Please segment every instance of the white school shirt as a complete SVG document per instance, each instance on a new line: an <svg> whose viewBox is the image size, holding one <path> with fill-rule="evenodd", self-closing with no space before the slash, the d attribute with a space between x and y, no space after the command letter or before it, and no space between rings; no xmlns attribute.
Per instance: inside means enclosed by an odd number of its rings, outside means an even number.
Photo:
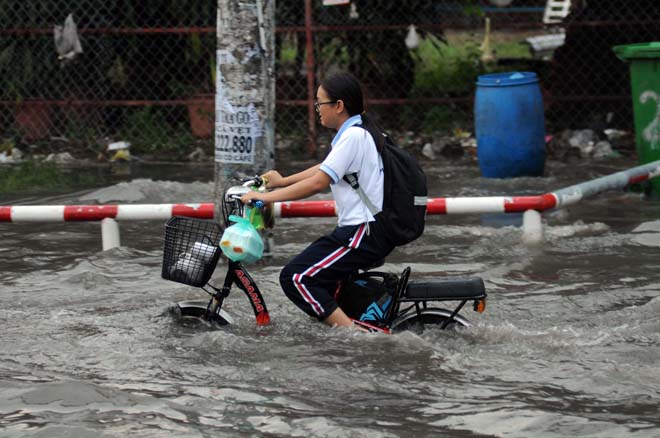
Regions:
<svg viewBox="0 0 660 438"><path fill-rule="evenodd" d="M362 124L362 119L360 115L355 115L346 120L332 141L332 147L331 151L321 165L320 170L329 175L332 180L331 189L337 206L339 226L357 225L375 220L373 216L358 194L343 178L346 174L357 173L360 186L368 198L378 210L382 210L384 179L383 166L371 134L366 130L355 125Z"/></svg>

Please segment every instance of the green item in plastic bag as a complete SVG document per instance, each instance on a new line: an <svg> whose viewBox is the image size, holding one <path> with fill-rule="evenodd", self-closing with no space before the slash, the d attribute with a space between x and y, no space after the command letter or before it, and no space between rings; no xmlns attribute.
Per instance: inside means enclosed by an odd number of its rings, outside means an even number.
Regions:
<svg viewBox="0 0 660 438"><path fill-rule="evenodd" d="M233 215L227 219L236 223L226 228L220 240L220 247L223 253L232 261L241 261L245 263L251 263L257 261L262 257L264 248L262 238L249 219Z"/></svg>
<svg viewBox="0 0 660 438"><path fill-rule="evenodd" d="M254 208L249 206L245 206L245 215L249 221L256 230L262 230L265 228L263 215L261 210L258 208Z"/></svg>

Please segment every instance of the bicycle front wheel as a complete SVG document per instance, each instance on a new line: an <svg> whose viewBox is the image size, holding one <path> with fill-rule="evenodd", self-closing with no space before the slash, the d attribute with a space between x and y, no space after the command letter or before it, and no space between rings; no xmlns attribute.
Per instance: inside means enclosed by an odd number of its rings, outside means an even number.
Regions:
<svg viewBox="0 0 660 438"><path fill-rule="evenodd" d="M181 317L189 317L203 319L205 319L208 302L206 301L184 301L176 303ZM209 322L211 322L220 325L229 325L234 323L233 318L228 313L221 309L209 318Z"/></svg>
<svg viewBox="0 0 660 438"><path fill-rule="evenodd" d="M453 320L447 324L451 316L452 312L445 309L434 309L430 308L421 310L419 313L413 312L403 315L395 319L391 328L393 332L410 331L421 333L427 328L436 328L455 329L461 327L469 327L469 323L466 319L459 315L454 316Z"/></svg>

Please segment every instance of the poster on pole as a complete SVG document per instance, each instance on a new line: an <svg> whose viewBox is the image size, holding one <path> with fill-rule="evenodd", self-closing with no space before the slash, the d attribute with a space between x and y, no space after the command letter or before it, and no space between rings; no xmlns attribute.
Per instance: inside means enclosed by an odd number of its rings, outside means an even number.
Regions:
<svg viewBox="0 0 660 438"><path fill-rule="evenodd" d="M229 88L222 77L220 66L235 64L239 62L227 50L217 50L216 74L215 125L215 161L222 163L245 164L255 164L255 150L257 139L262 136L262 126L258 112L254 104L250 103L244 106L236 106L232 103L244 101L246 93L244 87Z"/></svg>
<svg viewBox="0 0 660 438"><path fill-rule="evenodd" d="M255 149L256 141L261 135L261 131L258 113L252 103L245 107L237 107L229 108L225 107L218 111L218 115L216 119L215 142L215 161L225 163L248 164L254 164Z"/></svg>

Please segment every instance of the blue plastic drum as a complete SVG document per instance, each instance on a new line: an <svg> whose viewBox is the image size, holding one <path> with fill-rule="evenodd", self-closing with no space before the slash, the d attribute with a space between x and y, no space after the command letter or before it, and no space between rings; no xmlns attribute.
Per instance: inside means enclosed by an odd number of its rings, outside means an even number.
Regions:
<svg viewBox="0 0 660 438"><path fill-rule="evenodd" d="M544 107L537 76L534 72L510 72L484 75L478 77L474 111L478 161L482 176L490 178L509 178L523 176L539 176L543 174L546 155L545 147Z"/></svg>

